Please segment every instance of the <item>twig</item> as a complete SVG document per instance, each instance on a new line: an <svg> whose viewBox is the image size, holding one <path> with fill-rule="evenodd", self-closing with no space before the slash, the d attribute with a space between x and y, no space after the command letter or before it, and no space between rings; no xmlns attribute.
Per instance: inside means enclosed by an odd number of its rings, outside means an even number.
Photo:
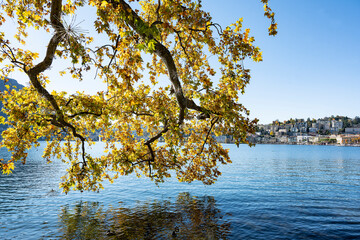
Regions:
<svg viewBox="0 0 360 240"><path fill-rule="evenodd" d="M202 153L205 147L205 145L208 139L212 129L215 124L219 119L220 118L216 117L215 118L211 120L211 124L210 128L207 133L206 137L203 143L200 151L192 158L191 162Z"/></svg>
<svg viewBox="0 0 360 240"><path fill-rule="evenodd" d="M98 114L98 113L89 112L85 111L81 111L83 112L75 113L77 114L68 115L69 118L73 118L80 115L91 115L98 116L98 117L102 115L102 113Z"/></svg>

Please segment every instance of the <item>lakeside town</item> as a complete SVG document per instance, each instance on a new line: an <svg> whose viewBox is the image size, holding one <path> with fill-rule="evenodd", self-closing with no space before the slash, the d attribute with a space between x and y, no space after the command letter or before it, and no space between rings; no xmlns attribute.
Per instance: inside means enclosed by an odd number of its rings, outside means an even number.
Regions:
<svg viewBox="0 0 360 240"><path fill-rule="evenodd" d="M248 137L249 142L257 144L290 144L313 145L330 145L353 146L360 146L360 117L351 118L343 116L333 116L317 119L292 119L281 122L276 120L269 124L258 124L255 134L249 134ZM233 139L229 136L224 135L215 137L219 142L228 143L232 143ZM12 87L14 86L20 90L23 86L13 79L8 79L6 84ZM99 131L96 131L90 135L93 141L99 141ZM3 81L0 85L0 91L5 91L5 84ZM7 125L0 125L0 132L6 129ZM6 117L5 114L0 111L0 116ZM2 104L0 102L0 109L2 108ZM41 140L45 140L43 137Z"/></svg>
<svg viewBox="0 0 360 240"><path fill-rule="evenodd" d="M351 118L340 116L332 116L319 119L292 119L281 122L277 120L272 122L271 124L259 124L256 133L248 136L248 140L252 143L261 144L289 144L312 145L329 145L352 146L360 146L360 117Z"/></svg>

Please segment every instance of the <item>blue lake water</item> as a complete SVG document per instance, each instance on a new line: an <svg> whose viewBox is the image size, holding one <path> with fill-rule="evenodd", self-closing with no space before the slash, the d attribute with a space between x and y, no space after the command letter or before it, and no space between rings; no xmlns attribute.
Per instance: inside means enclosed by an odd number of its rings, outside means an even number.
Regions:
<svg viewBox="0 0 360 240"><path fill-rule="evenodd" d="M18 166L13 175L0 175L0 239L360 239L360 148L351 147L319 146L260 145L252 148L242 145L238 148L233 145L225 145L229 149L233 163L222 168L223 174L214 185L205 186L200 183L179 183L173 178L157 187L151 180L129 176L120 178L112 184L106 183L105 188L100 193L86 192L70 192L67 196L58 189L59 178L64 174L64 164L57 160L48 165L41 157L41 148L30 150L28 164ZM97 154L102 148L101 142L90 150ZM10 156L4 149L0 149L0 158L6 158Z"/></svg>

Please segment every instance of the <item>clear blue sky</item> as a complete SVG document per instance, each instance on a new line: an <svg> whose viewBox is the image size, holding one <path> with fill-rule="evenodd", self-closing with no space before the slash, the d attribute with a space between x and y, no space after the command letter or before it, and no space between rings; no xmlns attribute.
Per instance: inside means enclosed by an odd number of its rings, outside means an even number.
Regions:
<svg viewBox="0 0 360 240"><path fill-rule="evenodd" d="M291 118L319 118L334 115L342 115L351 117L360 116L360 99L359 95L360 85L360 26L360 0L337 1L333 0L303 0L299 1L283 0L270 0L270 7L275 11L279 34L275 37L267 36L268 19L263 16L263 7L260 0L228 0L224 1L212 0L204 0L203 5L206 10L212 13L213 20L225 26L234 22L240 18L244 17L244 27L249 27L256 40L255 44L260 47L263 52L264 61L260 63L245 62L245 66L250 68L252 73L252 80L246 91L245 95L241 97L241 101L251 112L251 117L259 118L261 123L269 123L275 119L284 120ZM72 79L58 79L48 87L73 92L75 87L90 92L94 92L102 88L99 79L95 80L92 77L76 84ZM43 48L47 44L47 40L39 41L39 35L33 44ZM24 82L22 76L16 74L12 77ZM80 28L85 29L87 21L80 24ZM83 17L79 16L76 21L80 23Z"/></svg>
<svg viewBox="0 0 360 240"><path fill-rule="evenodd" d="M238 17L244 17L244 23L246 27L250 27L256 39L256 43L263 51L264 61L258 64L247 64L252 70L252 79L241 101L251 110L251 116L259 118L261 123L269 123L273 120L278 119L282 121L291 118L319 118L334 115L342 115L352 117L360 115L360 99L359 95L360 85L360 1L356 0L337 1L333 0L303 0L299 1L281 0L270 0L270 7L275 11L279 34L275 38L266 36L267 20L262 17L262 7L259 1L238 0L226 1L207 0L203 1L206 8L213 13L214 19L219 19L220 23L228 24Z"/></svg>

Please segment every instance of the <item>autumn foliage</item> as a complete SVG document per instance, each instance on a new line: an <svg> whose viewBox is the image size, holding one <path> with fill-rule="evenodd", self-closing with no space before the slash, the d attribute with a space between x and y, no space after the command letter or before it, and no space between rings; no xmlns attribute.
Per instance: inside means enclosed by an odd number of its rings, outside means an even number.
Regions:
<svg viewBox="0 0 360 240"><path fill-rule="evenodd" d="M14 71L24 71L31 85L20 90L9 89L0 94L8 118L0 120L10 127L2 133L1 147L6 147L12 154L11 158L0 162L0 167L5 174L14 169L14 161L26 162L28 148L39 146L39 138L46 138L47 145L42 156L48 161L56 158L68 163L69 168L60 185L66 193L71 189L82 190L97 190L102 187L101 182L105 179L112 181L119 176L133 173L149 177L159 183L174 173L180 181L187 182L199 180L206 184L212 184L220 174L217 165L231 163L228 152L214 137L221 135L232 136L236 144L247 143L247 134L254 132L257 120L248 119L249 111L237 101L250 79L250 71L244 67L243 60L247 58L257 61L262 61L261 50L253 44L254 40L249 29L242 30L242 18L226 28L213 21L209 13L205 12L200 1L182 0L135 1L115 0L63 0L26 0L3 0L1 4L0 25L8 21L13 21L18 29L14 38L1 28L0 35L0 47L1 76L4 81ZM73 94L47 90L47 83L62 80L49 77L50 69L60 61L67 64L67 70L59 72L61 76L74 78L74 82L90 76L106 83L107 89L91 96L80 91ZM81 31L75 24L64 21L65 17L78 15L79 10L96 8L93 21L96 32ZM40 58L38 53L27 50L27 35L37 31L47 32L50 39ZM86 151L86 146L94 144L90 136L97 129L106 146L102 156L91 156ZM269 35L276 35L274 16L266 0L262 0L266 16L271 20ZM103 42L97 41L100 33Z"/></svg>

